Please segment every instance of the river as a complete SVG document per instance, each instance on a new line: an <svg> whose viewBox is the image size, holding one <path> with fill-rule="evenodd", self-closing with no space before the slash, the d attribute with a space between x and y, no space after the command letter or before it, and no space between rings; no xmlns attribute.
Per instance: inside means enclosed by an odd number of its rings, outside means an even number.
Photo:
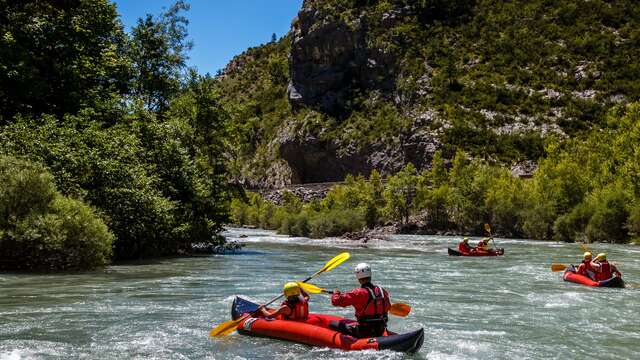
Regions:
<svg viewBox="0 0 640 360"><path fill-rule="evenodd" d="M497 239L498 246L506 248L506 256L497 258L468 258L448 257L446 247L455 245L459 238L435 236L394 236L391 241L373 241L365 247L352 241L336 239L313 240L280 236L264 230L229 229L225 235L248 243L243 254L192 258L174 258L142 263L120 264L89 273L44 275L0 273L0 359L60 358L122 359L127 358L190 359L200 358L219 359L536 359L560 358L640 359L640 247L592 244L594 252L606 251L622 272L630 288L620 289L591 288L561 281L561 273L550 272L550 263L577 263L582 251L578 245L536 241ZM401 332L425 327L425 342L420 352L412 356L387 352L350 353L234 334L222 339L210 339L207 334L213 326L229 319L230 304L236 293L264 302L277 294L285 281L305 278L321 268L325 262L342 251L350 251L352 258L339 267L316 278L313 282L325 288L352 289L356 283L351 269L359 262L370 262L374 272L374 282L388 288L394 301L412 305L412 313L406 318L390 317L390 329ZM352 310L331 307L326 295L314 295L310 310L351 316Z"/></svg>

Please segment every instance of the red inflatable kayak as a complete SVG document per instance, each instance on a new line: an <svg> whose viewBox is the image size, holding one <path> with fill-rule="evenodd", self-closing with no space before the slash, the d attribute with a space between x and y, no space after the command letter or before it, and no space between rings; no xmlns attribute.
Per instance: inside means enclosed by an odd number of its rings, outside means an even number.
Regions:
<svg viewBox="0 0 640 360"><path fill-rule="evenodd" d="M615 276L609 279L601 281L595 281L586 276L577 273L575 268L572 264L565 272L563 276L564 281L572 282L588 286L599 287L609 287L624 288L625 286L623 279Z"/></svg>
<svg viewBox="0 0 640 360"><path fill-rule="evenodd" d="M329 315L317 314L310 314L307 321L298 321L280 320L250 317L240 322L237 329L240 334L254 336L274 338L315 346L341 349L346 351L355 350L389 350L410 353L418 352L424 341L424 332L422 328L416 331L403 334L390 334L380 337L359 339L339 332L329 328L329 322L335 320L343 320L343 318ZM232 318L236 319L257 309L259 305L237 296L232 304Z"/></svg>
<svg viewBox="0 0 640 360"><path fill-rule="evenodd" d="M448 248L448 254L451 256L500 256L504 255L504 250L503 248L499 248L494 251L488 252L490 253L480 252L481 253L477 252L474 251L466 253L460 252L450 248Z"/></svg>

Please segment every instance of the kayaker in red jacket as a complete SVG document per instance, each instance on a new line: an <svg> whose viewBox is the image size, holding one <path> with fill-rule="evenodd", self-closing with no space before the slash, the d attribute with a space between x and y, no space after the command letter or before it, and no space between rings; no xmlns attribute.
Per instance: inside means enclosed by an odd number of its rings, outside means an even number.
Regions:
<svg viewBox="0 0 640 360"><path fill-rule="evenodd" d="M590 279L595 280L595 272L596 272L592 265L592 253L590 252L585 252L583 255L583 259L580 265L578 266L577 271L578 274L589 277Z"/></svg>
<svg viewBox="0 0 640 360"><path fill-rule="evenodd" d="M462 253L467 254L475 250L472 246L469 245L469 238L467 237L465 237L462 242L460 242L458 247L458 251Z"/></svg>
<svg viewBox="0 0 640 360"><path fill-rule="evenodd" d="M285 320L307 320L309 313L308 303L309 297L299 286L296 282L289 282L284 285L283 292L287 298L281 305L279 308L269 311L263 306L260 307L261 312L264 317L277 318Z"/></svg>
<svg viewBox="0 0 640 360"><path fill-rule="evenodd" d="M607 253L601 253L596 256L594 261L591 262L592 266L595 271L595 281L602 281L607 280L613 277L614 275L618 277L622 276L615 266L607 261Z"/></svg>
<svg viewBox="0 0 640 360"><path fill-rule="evenodd" d="M355 275L361 285L362 286L344 294L337 290L335 290L332 296L331 301L332 305L342 307L353 306L355 309L355 315L358 322L350 321L346 321L332 322L331 327L345 334L351 335L358 338L362 338L382 336L385 332L388 318L388 312L391 306L388 292L382 287L371 284L371 269L369 265L365 263L359 263L355 269Z"/></svg>

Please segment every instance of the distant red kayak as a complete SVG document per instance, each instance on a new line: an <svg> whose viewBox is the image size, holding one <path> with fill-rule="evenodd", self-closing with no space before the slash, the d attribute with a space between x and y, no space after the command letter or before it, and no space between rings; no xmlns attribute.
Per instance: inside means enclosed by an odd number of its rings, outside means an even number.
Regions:
<svg viewBox="0 0 640 360"><path fill-rule="evenodd" d="M607 287L624 288L625 286L623 279L615 276L609 279L601 281L595 281L586 276L577 273L575 268L572 264L565 272L563 276L564 281L572 282L588 286L597 287Z"/></svg>
<svg viewBox="0 0 640 360"><path fill-rule="evenodd" d="M450 248L448 248L448 254L451 256L473 256L477 257L490 256L500 256L504 255L504 249L502 248L497 248L495 252L483 253L473 252L467 253L463 253Z"/></svg>

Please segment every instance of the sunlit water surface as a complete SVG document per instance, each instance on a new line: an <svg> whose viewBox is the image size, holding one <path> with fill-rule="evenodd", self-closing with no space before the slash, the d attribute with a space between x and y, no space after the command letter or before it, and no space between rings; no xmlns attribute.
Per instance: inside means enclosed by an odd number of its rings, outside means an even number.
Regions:
<svg viewBox="0 0 640 360"><path fill-rule="evenodd" d="M446 247L455 245L459 238L430 236L396 236L390 241L369 242L366 247L352 241L336 239L313 240L280 236L263 230L229 229L226 235L246 243L246 251L239 255L168 259L151 262L119 265L91 273L46 275L24 274L0 274L0 359L53 358L262 359L538 359L559 358L640 359L640 252L640 248L631 246L593 245L593 251L607 251L632 287L623 290L591 288L561 281L561 274L549 271L551 262L576 263L582 252L578 245L547 242L497 239L498 245L506 248L506 256L497 258L466 258L448 257ZM401 332L424 327L426 335L422 351L412 356L387 352L350 353L234 334L222 339L209 339L208 333L212 326L228 320L231 302L236 293L261 302L277 295L285 281L305 278L321 268L326 261L345 249L353 254L349 262L313 280L319 286L347 290L355 286L352 267L363 260L373 265L375 282L389 289L393 301L409 303L414 310L407 318L390 318L390 329ZM331 307L327 296L315 295L311 303L312 311L352 316L352 310Z"/></svg>

